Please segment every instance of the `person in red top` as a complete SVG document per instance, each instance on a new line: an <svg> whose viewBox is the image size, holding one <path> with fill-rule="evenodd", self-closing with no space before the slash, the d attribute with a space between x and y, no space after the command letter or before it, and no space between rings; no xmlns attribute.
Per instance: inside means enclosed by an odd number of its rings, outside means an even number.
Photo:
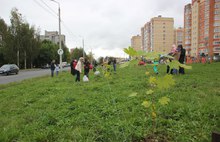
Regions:
<svg viewBox="0 0 220 142"><path fill-rule="evenodd" d="M74 76L76 73L75 67L77 63L77 60L73 60L71 63L71 74Z"/></svg>

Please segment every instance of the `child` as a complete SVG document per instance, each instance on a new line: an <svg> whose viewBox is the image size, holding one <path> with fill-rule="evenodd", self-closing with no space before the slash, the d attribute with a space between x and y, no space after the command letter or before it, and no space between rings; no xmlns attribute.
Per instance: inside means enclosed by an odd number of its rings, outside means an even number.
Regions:
<svg viewBox="0 0 220 142"><path fill-rule="evenodd" d="M157 74L158 74L158 68L157 67L159 63L158 59L159 60L160 59L155 58L153 62L154 66L153 67L154 72Z"/></svg>
<svg viewBox="0 0 220 142"><path fill-rule="evenodd" d="M58 76L59 70L59 66L60 65L56 64L55 71L57 76Z"/></svg>

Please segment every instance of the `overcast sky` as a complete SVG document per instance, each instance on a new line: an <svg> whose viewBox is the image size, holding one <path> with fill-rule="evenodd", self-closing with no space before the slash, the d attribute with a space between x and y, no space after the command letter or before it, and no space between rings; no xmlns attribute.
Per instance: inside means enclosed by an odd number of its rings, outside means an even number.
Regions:
<svg viewBox="0 0 220 142"><path fill-rule="evenodd" d="M82 47L82 36L84 39L86 52L92 51L95 55L96 58L102 56L110 56L125 57L122 49L130 46L130 40L133 35L140 34L141 27L153 17L160 15L164 17L174 17L174 27L183 26L183 18L184 6L192 1L190 0L56 0L60 3L62 24L61 27L61 33L66 36L66 44L68 48ZM8 25L10 24L10 12L12 8L16 7L28 23L41 29L41 34L44 34L44 30L51 31L58 31L58 18L56 15L58 12L58 5L50 0L0 0L0 17L3 18Z"/></svg>

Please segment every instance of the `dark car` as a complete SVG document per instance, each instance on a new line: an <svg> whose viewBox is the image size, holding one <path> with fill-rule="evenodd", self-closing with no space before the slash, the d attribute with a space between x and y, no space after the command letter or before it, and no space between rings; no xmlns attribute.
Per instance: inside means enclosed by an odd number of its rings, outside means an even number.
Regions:
<svg viewBox="0 0 220 142"><path fill-rule="evenodd" d="M0 74L4 74L8 75L13 73L18 74L19 70L18 66L14 64L7 64L3 65L0 69Z"/></svg>

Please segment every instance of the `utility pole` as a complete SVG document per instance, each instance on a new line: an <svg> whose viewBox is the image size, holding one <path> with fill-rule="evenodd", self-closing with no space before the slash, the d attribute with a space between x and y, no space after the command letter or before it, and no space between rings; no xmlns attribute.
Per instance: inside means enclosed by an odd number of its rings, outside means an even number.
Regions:
<svg viewBox="0 0 220 142"><path fill-rule="evenodd" d="M61 21L60 8L60 3L54 0L50 0L58 4L58 15L59 19L58 17L59 23L59 50L62 50L61 43ZM58 54L60 55L60 68L62 72L62 54Z"/></svg>
<svg viewBox="0 0 220 142"><path fill-rule="evenodd" d="M63 48L61 46L61 22L60 9L60 3L59 6L59 10L58 8L59 14L59 49ZM62 54L60 54L60 68L62 72Z"/></svg>

